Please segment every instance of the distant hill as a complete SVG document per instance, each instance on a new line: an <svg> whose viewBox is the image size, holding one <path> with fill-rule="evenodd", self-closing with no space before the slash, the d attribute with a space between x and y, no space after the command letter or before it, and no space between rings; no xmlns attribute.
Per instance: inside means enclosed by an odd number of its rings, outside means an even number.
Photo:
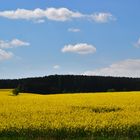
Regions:
<svg viewBox="0 0 140 140"><path fill-rule="evenodd" d="M95 76L91 76L73 75L49 75L51 76L39 77L31 78L17 79L9 80L11 79L4 80L0 80L0 88L3 89L10 88L14 88L19 87L21 92L27 92L43 94L47 94L64 93L71 93L90 92L97 92L116 91L140 91L140 78L135 78L117 77L113 77Z"/></svg>

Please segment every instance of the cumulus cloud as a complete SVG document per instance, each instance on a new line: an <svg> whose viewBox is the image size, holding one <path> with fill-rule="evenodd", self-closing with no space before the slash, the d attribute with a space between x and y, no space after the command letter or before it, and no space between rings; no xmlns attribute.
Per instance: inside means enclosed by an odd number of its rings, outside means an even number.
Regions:
<svg viewBox="0 0 140 140"><path fill-rule="evenodd" d="M29 46L30 44L30 43L22 41L18 39L14 39L10 41L8 41L0 40L0 49L4 49L17 47L24 46Z"/></svg>
<svg viewBox="0 0 140 140"><path fill-rule="evenodd" d="M80 32L81 30L77 28L69 28L68 31L71 32Z"/></svg>
<svg viewBox="0 0 140 140"><path fill-rule="evenodd" d="M64 53L68 52L82 54L86 54L95 53L96 52L96 48L92 45L85 43L78 43L80 44L70 45L72 44L66 45L64 47L64 49L63 47L61 51Z"/></svg>
<svg viewBox="0 0 140 140"><path fill-rule="evenodd" d="M134 45L136 48L140 48L140 37L136 43L134 43Z"/></svg>
<svg viewBox="0 0 140 140"><path fill-rule="evenodd" d="M4 50L0 49L0 60L5 60L9 59L13 57L13 53L11 52L7 52Z"/></svg>
<svg viewBox="0 0 140 140"><path fill-rule="evenodd" d="M60 69L60 65L54 65L53 68L56 69Z"/></svg>
<svg viewBox="0 0 140 140"><path fill-rule="evenodd" d="M47 19L57 21L65 21L73 19L77 19L82 18L87 19L91 19L96 22L104 23L114 19L113 15L110 13L99 13L89 14L84 14L77 11L73 11L66 8L56 8L50 7L52 8L43 9L37 8L33 10L21 9L14 10L0 11L0 17L4 17L10 19L19 19L32 20L37 22L40 23L44 22L46 18Z"/></svg>
<svg viewBox="0 0 140 140"><path fill-rule="evenodd" d="M47 18L51 20L60 21L64 21L69 20L73 18L81 18L83 15L82 14L78 12L74 12L66 8L48 8L45 10L38 8L33 10L22 9L18 9L14 11L15 10L9 11L2 11L0 12L0 16L3 17L11 19L23 19L30 20L30 19L34 20L38 20L42 19Z"/></svg>
<svg viewBox="0 0 140 140"><path fill-rule="evenodd" d="M83 74L86 75L94 75L109 76L113 76L128 77L140 77L140 59L129 59L125 60L122 61L118 62L117 62L107 67L102 68L100 69L96 69L92 71L87 71Z"/></svg>
<svg viewBox="0 0 140 140"><path fill-rule="evenodd" d="M66 8L57 8L59 9L53 8L48 8L46 11L46 16L48 19L60 21L58 20L63 21L69 20L73 18L80 18L84 16L82 14L78 12L74 12Z"/></svg>

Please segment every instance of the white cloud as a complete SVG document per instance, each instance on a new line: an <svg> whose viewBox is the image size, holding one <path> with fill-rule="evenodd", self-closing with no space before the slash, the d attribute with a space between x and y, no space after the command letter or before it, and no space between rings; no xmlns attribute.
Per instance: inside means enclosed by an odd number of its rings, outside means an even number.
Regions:
<svg viewBox="0 0 140 140"><path fill-rule="evenodd" d="M45 18L46 19L57 21L66 21L68 20L82 18L87 19L91 19L96 22L104 23L114 19L113 15L110 13L99 13L89 14L85 14L75 11L70 10L66 8L55 8L51 7L53 8L48 8L44 10L44 9L37 8L33 10L21 9L14 10L0 11L0 17L4 17L10 19L19 19L32 20L37 22L40 23L44 22Z"/></svg>
<svg viewBox="0 0 140 140"><path fill-rule="evenodd" d="M40 20L35 20L34 23L44 23L46 21L43 19L38 19Z"/></svg>
<svg viewBox="0 0 140 140"><path fill-rule="evenodd" d="M91 19L96 22L100 23L104 23L108 22L112 20L116 20L115 19L111 13L96 13L94 14L89 16L90 18Z"/></svg>
<svg viewBox="0 0 140 140"><path fill-rule="evenodd" d="M134 45L135 47L140 48L140 37L136 43L134 43Z"/></svg>
<svg viewBox="0 0 140 140"><path fill-rule="evenodd" d="M60 69L60 65L54 65L53 68L56 69Z"/></svg>
<svg viewBox="0 0 140 140"><path fill-rule="evenodd" d="M63 53L68 52L82 54L86 54L95 53L96 52L96 48L92 45L91 45L84 43L78 43L80 44L71 45L71 44L63 46L65 47L61 49L63 50L61 50Z"/></svg>
<svg viewBox="0 0 140 140"><path fill-rule="evenodd" d="M15 55L11 52L7 51L4 50L6 49L10 49L23 46L29 46L30 44L30 43L22 41L18 39L14 39L10 41L8 41L0 40L0 60L6 60L11 58Z"/></svg>
<svg viewBox="0 0 140 140"><path fill-rule="evenodd" d="M30 43L22 41L18 39L14 39L10 41L8 41L0 40L0 49L4 49L17 47L24 46L29 46L30 44Z"/></svg>
<svg viewBox="0 0 140 140"><path fill-rule="evenodd" d="M18 9L14 11L15 10L11 11L0 11L0 16L3 17L11 19L23 19L30 20L30 19L34 20L38 20L42 19L47 18L51 20L59 21L63 21L70 20L72 18L81 18L83 15L78 12L74 12L66 8L48 8L45 10L38 8L33 10L22 9Z"/></svg>
<svg viewBox="0 0 140 140"><path fill-rule="evenodd" d="M5 60L9 59L13 57L13 53L11 52L7 52L4 50L0 49L0 60Z"/></svg>
<svg viewBox="0 0 140 140"><path fill-rule="evenodd" d="M53 8L48 8L46 11L46 17L49 19L59 21L64 21L69 20L73 18L80 18L84 16L82 14L78 12L74 12L66 8L57 8L59 9Z"/></svg>
<svg viewBox="0 0 140 140"><path fill-rule="evenodd" d="M117 62L107 67L101 68L102 69L98 69L91 71L87 71L83 74L86 75L96 75L109 76L113 76L128 77L140 77L140 59L128 59L123 61Z"/></svg>
<svg viewBox="0 0 140 140"><path fill-rule="evenodd" d="M71 32L80 32L81 30L77 28L69 28L68 31Z"/></svg>

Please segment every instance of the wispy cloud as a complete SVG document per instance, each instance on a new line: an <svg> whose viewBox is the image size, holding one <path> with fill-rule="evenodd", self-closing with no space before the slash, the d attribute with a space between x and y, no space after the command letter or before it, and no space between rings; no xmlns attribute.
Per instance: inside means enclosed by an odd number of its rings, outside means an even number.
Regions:
<svg viewBox="0 0 140 140"><path fill-rule="evenodd" d="M140 77L140 59L129 59L125 60L118 62L115 63L110 65L110 66L102 68L89 71L84 72L84 75L96 75L109 76L113 76L128 77Z"/></svg>
<svg viewBox="0 0 140 140"><path fill-rule="evenodd" d="M85 43L79 43L74 45L68 44L70 45L65 45L64 48L63 47L61 51L64 53L68 52L72 53L85 54L95 53L96 51L96 50L95 46Z"/></svg>
<svg viewBox="0 0 140 140"><path fill-rule="evenodd" d="M44 19L40 19L38 20L34 20L34 23L44 23L46 21Z"/></svg>
<svg viewBox="0 0 140 140"><path fill-rule="evenodd" d="M89 16L89 18L96 22L101 23L106 23L112 20L116 20L116 18L110 13L106 13L100 12L102 13L95 13Z"/></svg>
<svg viewBox="0 0 140 140"><path fill-rule="evenodd" d="M69 28L68 31L71 32L80 32L81 30L77 28Z"/></svg>
<svg viewBox="0 0 140 140"><path fill-rule="evenodd" d="M4 50L7 49L8 49L24 46L29 46L30 44L30 43L22 41L18 39L14 39L10 41L8 41L0 40L0 60L6 60L12 58L14 55L12 52Z"/></svg>
<svg viewBox="0 0 140 140"><path fill-rule="evenodd" d="M60 69L60 65L54 65L53 68L56 69Z"/></svg>
<svg viewBox="0 0 140 140"><path fill-rule="evenodd" d="M134 43L134 45L136 48L140 48L140 37L136 43Z"/></svg>
<svg viewBox="0 0 140 140"><path fill-rule="evenodd" d="M12 58L13 57L13 53L12 52L8 52L4 50L0 49L0 62L2 60L6 60Z"/></svg>
<svg viewBox="0 0 140 140"><path fill-rule="evenodd" d="M52 8L43 9L37 8L33 10L24 9L10 10L4 11L0 11L0 17L2 17L10 19L18 19L31 20L35 21L39 23L41 23L45 21L45 19L57 21L66 21L74 19L82 19L80 18L86 19L90 19L94 21L95 22L101 23L105 23L115 19L113 15L110 13L103 12L99 13L87 14L81 13L77 11L73 11L67 8L56 8L50 7Z"/></svg>
<svg viewBox="0 0 140 140"><path fill-rule="evenodd" d="M14 39L10 41L8 41L0 40L0 49L14 48L17 47L25 46L29 46L30 44L30 43L22 41L18 39Z"/></svg>

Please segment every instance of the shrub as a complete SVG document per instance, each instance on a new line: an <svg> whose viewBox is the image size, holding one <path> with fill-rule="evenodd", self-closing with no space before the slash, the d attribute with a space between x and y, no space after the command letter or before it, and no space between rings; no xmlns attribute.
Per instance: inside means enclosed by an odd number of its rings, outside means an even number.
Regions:
<svg viewBox="0 0 140 140"><path fill-rule="evenodd" d="M17 88L13 89L12 93L14 94L12 95L17 95L15 96L19 95L20 89L18 86Z"/></svg>

